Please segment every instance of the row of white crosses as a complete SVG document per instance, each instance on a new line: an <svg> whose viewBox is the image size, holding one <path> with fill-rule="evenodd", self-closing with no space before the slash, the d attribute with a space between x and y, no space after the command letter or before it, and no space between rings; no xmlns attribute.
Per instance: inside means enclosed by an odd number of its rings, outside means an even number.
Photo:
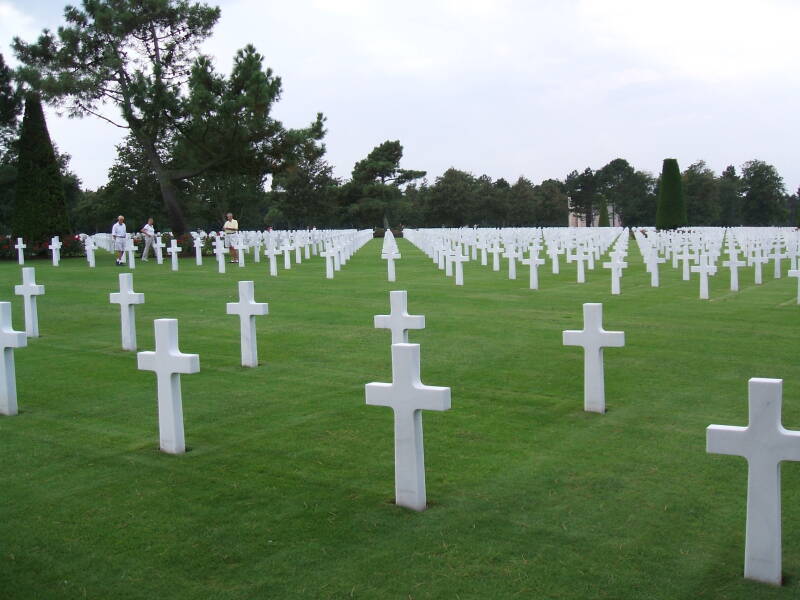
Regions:
<svg viewBox="0 0 800 600"><path fill-rule="evenodd" d="M508 261L508 277L514 281L517 277L517 261L529 267L529 289L539 289L538 268L546 262L539 254L543 252L550 257L552 271L555 275L560 273L559 256L565 253L567 262L576 262L577 283L586 282L586 271L595 269L597 260L605 253L614 241L627 236L627 231L620 228L554 228L474 229L462 228L458 229L405 229L404 237L428 255L431 259L448 277L454 276L456 285L463 285L463 263L476 260L479 250L481 266L488 266L487 254L492 256L491 267L493 271L500 271L501 257ZM618 278L622 255L618 255L614 267Z"/></svg>
<svg viewBox="0 0 800 600"><path fill-rule="evenodd" d="M681 268L683 281L690 280L691 273L697 273L700 286L700 299L709 299L708 277L717 274L717 264L722 255L728 256L722 262L722 266L730 270L730 291L739 292L739 268L752 265L755 285L763 285L763 268L769 261L773 261L773 278L778 279L782 277L782 259L790 260L789 276L800 278L800 272L797 267L800 250L800 233L792 228L687 228L674 231L656 231L652 229L635 229L634 235L651 276L652 286L658 287L658 265L672 258L672 268ZM798 286L798 303L800 303L800 280Z"/></svg>
<svg viewBox="0 0 800 600"><path fill-rule="evenodd" d="M231 237L231 244L238 252L238 266L243 269L246 265L246 255L251 249L254 263L260 263L262 255L268 258L270 276L278 276L277 257L283 255L283 269L291 269L293 262L297 264L318 255L326 259L326 278L333 278L333 272L341 269L358 249L368 242L372 236L370 230L302 230L298 231L243 231ZM229 252L223 232L192 232L192 244L195 254L195 264L201 267L203 263L202 252L206 239L210 239L220 274L226 272L226 256ZM183 249L174 238L167 247L162 240L162 234L157 233L153 245L157 265L163 264L163 250L169 255L172 270L176 272L179 268L178 258ZM109 234L97 234L90 236L83 236L87 260L91 268L95 266L95 250L99 248L113 252L113 241ZM136 247L130 235L126 241L126 260L130 269L135 269L135 257Z"/></svg>
<svg viewBox="0 0 800 600"><path fill-rule="evenodd" d="M628 266L626 260L629 231L612 228L542 228L477 229L463 228L459 229L406 229L404 237L427 254L447 276L454 276L457 285L463 285L463 263L476 259L479 250L481 265L488 265L487 254L492 257L491 269L500 271L501 258L508 260L509 279L517 277L517 260L528 254L522 263L531 266L530 289L538 289L538 267L545 263L538 257L541 251L549 258L553 275L560 272L559 258L563 255L567 262L575 262L577 283L585 283L587 271L595 269L595 263L613 243L614 249L602 266L610 270L612 294L619 294L622 271ZM800 270L796 267L800 253L800 233L791 228L695 228L672 231L657 231L651 228L635 228L633 232L653 287L660 287L660 266L671 260L672 268L682 270L683 279L689 281L693 272L698 275L701 299L709 299L709 277L716 275L720 258L727 255L721 266L730 269L731 291L739 291L738 268L753 266L756 285L763 283L762 266L773 260L773 277L781 278L781 260L790 260L789 276L798 277L798 303L800 303Z"/></svg>

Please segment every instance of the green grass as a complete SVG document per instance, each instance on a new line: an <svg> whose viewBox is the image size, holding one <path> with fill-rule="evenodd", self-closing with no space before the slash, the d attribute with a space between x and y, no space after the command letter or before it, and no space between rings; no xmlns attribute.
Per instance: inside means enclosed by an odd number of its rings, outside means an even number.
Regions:
<svg viewBox="0 0 800 600"><path fill-rule="evenodd" d="M397 284L387 283L378 240L367 245L329 282L319 257L270 279L266 262L218 274L213 259L201 268L184 259L178 274L151 262L134 270L135 291L146 293L146 303L136 308L139 349L153 349L153 318L179 318L181 351L200 354L201 373L182 377L187 454L173 457L159 452L154 374L137 370L135 354L120 350L119 307L108 302L120 271L103 252L94 271L81 259L34 263L47 295L39 299L40 337L16 352L19 416L0 419L0 598L168 598L172 599L339 598L795 598L800 592L800 464L786 463L783 468L784 588L774 588L743 580L746 460L705 453L705 427L710 424L746 425L748 377L784 378L784 425L800 430L799 316L794 278L773 279L766 268L764 285L755 287L750 269L741 270L742 292L730 294L726 269L711 280L711 302L698 300L698 281L682 282L679 271L661 267L661 288L652 289L638 255L631 257L619 297L611 297L608 270L589 271L586 285L575 284L575 265L563 266L559 277L542 268L540 291L527 290L527 266L515 282L474 262L465 266L465 286L459 289L419 251L402 239ZM364 383L391 380L389 331L372 328L372 315L388 313L390 289L408 289L410 314L425 314L427 329L410 333L421 346L423 383L452 387L452 411L424 415L429 510L419 514L394 506L392 411L365 405ZM605 328L626 331L626 347L605 351L607 415L582 412L582 350L561 345L561 330L582 327L582 302L603 301ZM239 367L238 317L225 315L225 303L236 299L238 279L255 279L257 300L269 302L270 315L258 318L260 368ZM21 276L17 264L0 263L0 300L13 300L15 328L22 329L22 299L11 295Z"/></svg>

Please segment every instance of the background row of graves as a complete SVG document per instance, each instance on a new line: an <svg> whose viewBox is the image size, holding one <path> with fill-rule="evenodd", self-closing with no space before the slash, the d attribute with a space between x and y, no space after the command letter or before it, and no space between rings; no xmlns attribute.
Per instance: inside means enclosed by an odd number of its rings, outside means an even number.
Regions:
<svg viewBox="0 0 800 600"><path fill-rule="evenodd" d="M453 410L425 417L430 510L417 522L392 513L390 415L363 405L363 383L390 380L386 332L372 330L372 315L386 313L386 265L379 262L380 245L368 245L334 281L326 282L318 265L308 264L270 281L262 299L271 302L258 378L239 370L235 317L225 317L224 302L235 300L238 269L219 277L213 266L139 271L136 288L149 296L140 318L181 317L181 347L200 354L213 374L185 378L188 458L203 460L203 467L159 463L154 451L153 377L126 370L119 352L118 307L106 304L119 272L102 264L93 272L68 260L49 272L47 302L58 302L50 335L25 352L43 353L43 342L56 343L63 363L50 368L54 380L37 382L44 402L21 413L49 430L33 455L15 454L25 465L56 457L55 451L68 448L74 466L89 449L96 484L77 474L80 485L109 490L121 484L112 472L124 465L134 479L122 504L133 512L119 522L130 543L121 561L155 574L157 561L141 551L149 532L180 557L178 539L201 519L210 523L188 536L191 545L210 551L212 540L228 540L228 553L210 552L231 567L224 581L255 580L247 587L317 595L343 593L381 594L392 589L367 576L367 571L391 573L387 581L421 597L445 594L457 584L450 569L464 577L488 575L485 594L513 573L508 591L611 595L647 575L646 593L661 597L728 590L732 597L747 597L748 584L728 581L741 577L745 461L709 458L704 452L704 427L710 422L746 423L746 376L785 376L785 424L799 421L789 399L797 391L788 354L792 331L776 326L794 310L794 281L766 279L763 286L744 285L740 296L698 304L696 286L685 287L677 272L662 272L661 287L653 290L640 262L627 272L622 296L610 299L607 278L575 284L575 265L564 265L560 277L543 271L542 288L532 296L525 280L511 281L490 269L478 269L460 290L415 249L401 241L397 277L409 291L411 312L425 314L428 328L411 336L422 343L423 381L453 388ZM626 346L607 361L609 413L600 422L581 415L581 353L561 347L561 330L581 327L580 303L603 299L609 328L626 330ZM98 524L121 516L106 500L92 511L85 491L56 511L58 527L44 535L54 544L87 550L78 532L88 528L104 549L114 537L96 532ZM101 375L68 402L54 390L77 373L80 355L88 352ZM303 577L283 558L311 547L315 576ZM243 527L235 517L201 505L225 498L251 517ZM788 527L794 510L785 502L785 557L791 590L791 564L797 552ZM168 570L185 596L214 582L207 576L193 583ZM664 560L685 577L673 582L649 572ZM145 479L156 465L163 465L156 479L172 492L164 498ZM326 557L336 543L348 549L349 567ZM582 572L555 566L572 554L583 555ZM786 494L797 488L790 464L783 471ZM150 327L140 326L141 347L152 347ZM292 510L287 493L295 503L299 489L309 508ZM775 332L770 341L752 338L752 328ZM93 313L92 330L102 323L104 332L89 336L86 311ZM387 554L420 576L403 574ZM90 279L79 291L71 284L76 276ZM57 565L63 570L75 581L75 565ZM360 543L385 550L373 557ZM257 542L253 532L279 534ZM663 366L677 364L684 370L679 376ZM106 585L78 577L79 585ZM700 351L703 361L684 360ZM178 515L176 497L188 514ZM25 532L37 528L25 517ZM80 353L68 351L80 339ZM600 548L586 554L584 543ZM64 475L59 484L76 484ZM154 503L166 512L156 517Z"/></svg>

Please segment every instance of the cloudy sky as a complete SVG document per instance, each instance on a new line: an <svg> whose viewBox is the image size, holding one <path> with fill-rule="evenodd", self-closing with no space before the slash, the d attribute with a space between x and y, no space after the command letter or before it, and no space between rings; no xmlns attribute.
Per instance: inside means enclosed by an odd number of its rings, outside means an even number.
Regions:
<svg viewBox="0 0 800 600"><path fill-rule="evenodd" d="M682 168L701 158L715 171L756 158L775 164L791 193L800 186L799 134L800 50L795 31L800 19L800 2L793 0L674 0L668 3L645 0L408 0L401 2L354 0L221 0L222 17L204 51L213 56L218 69L228 72L235 49L252 42L283 81L284 92L274 114L290 127L305 126L319 110L326 115L328 159L340 177L348 177L355 162L384 140L399 139L404 147L403 167L428 171L431 182L449 166L514 182L521 174L537 183L546 178L562 178L572 169L599 168L616 157L627 158L636 168L658 173L663 157L677 157ZM62 150L72 154L72 167L89 189L104 184L120 131L95 119L71 120L50 115L50 134ZM43 27L57 28L65 2L54 0L0 0L0 52L10 57L9 43L14 34L32 41Z"/></svg>

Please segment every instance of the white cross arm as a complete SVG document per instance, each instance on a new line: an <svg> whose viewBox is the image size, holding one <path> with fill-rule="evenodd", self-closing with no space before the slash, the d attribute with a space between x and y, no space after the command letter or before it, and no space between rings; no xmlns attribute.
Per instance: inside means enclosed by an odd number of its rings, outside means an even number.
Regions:
<svg viewBox="0 0 800 600"><path fill-rule="evenodd" d="M268 307L268 303L259 303L252 301L247 302L238 302L226 303L226 313L230 315L261 316L269 314Z"/></svg>
<svg viewBox="0 0 800 600"><path fill-rule="evenodd" d="M121 304L144 304L144 293L119 292L109 293L110 303Z"/></svg>
<svg viewBox="0 0 800 600"><path fill-rule="evenodd" d="M396 410L425 410L442 411L450 409L451 405L450 387L428 386L421 383L420 374L420 348L418 344L397 343L392 345L392 383L370 383L365 386L367 405L388 406Z"/></svg>
<svg viewBox="0 0 800 600"><path fill-rule="evenodd" d="M706 449L707 453L741 456L746 456L746 452L743 447L743 435L747 433L747 428L743 427L719 425L709 425L707 429Z"/></svg>
<svg viewBox="0 0 800 600"><path fill-rule="evenodd" d="M149 370L167 374L192 374L200 371L199 354L188 354L180 352L178 345L178 321L174 319L158 319L154 321L156 337L156 351L145 351L137 353L137 365L139 370Z"/></svg>
<svg viewBox="0 0 800 600"><path fill-rule="evenodd" d="M410 387L403 387L402 395L403 399L402 404L413 410L445 411L451 409L451 398L450 387L428 386L418 382ZM366 404L377 406L387 406L395 409L404 407L396 402L398 388L394 384L373 382L365 385L366 397Z"/></svg>
<svg viewBox="0 0 800 600"><path fill-rule="evenodd" d="M169 368L172 373L185 374L193 374L200 371L199 354L187 354L176 350L169 353ZM164 355L159 352L147 351L137 352L137 365L139 370L160 371L159 366L164 360Z"/></svg>
<svg viewBox="0 0 800 600"><path fill-rule="evenodd" d="M32 284L23 284L19 285L15 285L15 295L44 295L44 285Z"/></svg>
<svg viewBox="0 0 800 600"><path fill-rule="evenodd" d="M404 313L399 316L402 320L401 326L405 329L425 329L425 315L411 315ZM374 315L374 327L391 329L393 325L393 315Z"/></svg>
<svg viewBox="0 0 800 600"><path fill-rule="evenodd" d="M563 333L563 345L572 346L587 346L586 332L582 330L565 330ZM624 332L609 331L601 330L602 340L601 347L624 347L625 343Z"/></svg>
<svg viewBox="0 0 800 600"><path fill-rule="evenodd" d="M27 337L26 333L17 331L12 328L11 302L0 302L0 348L19 348L27 346Z"/></svg>

